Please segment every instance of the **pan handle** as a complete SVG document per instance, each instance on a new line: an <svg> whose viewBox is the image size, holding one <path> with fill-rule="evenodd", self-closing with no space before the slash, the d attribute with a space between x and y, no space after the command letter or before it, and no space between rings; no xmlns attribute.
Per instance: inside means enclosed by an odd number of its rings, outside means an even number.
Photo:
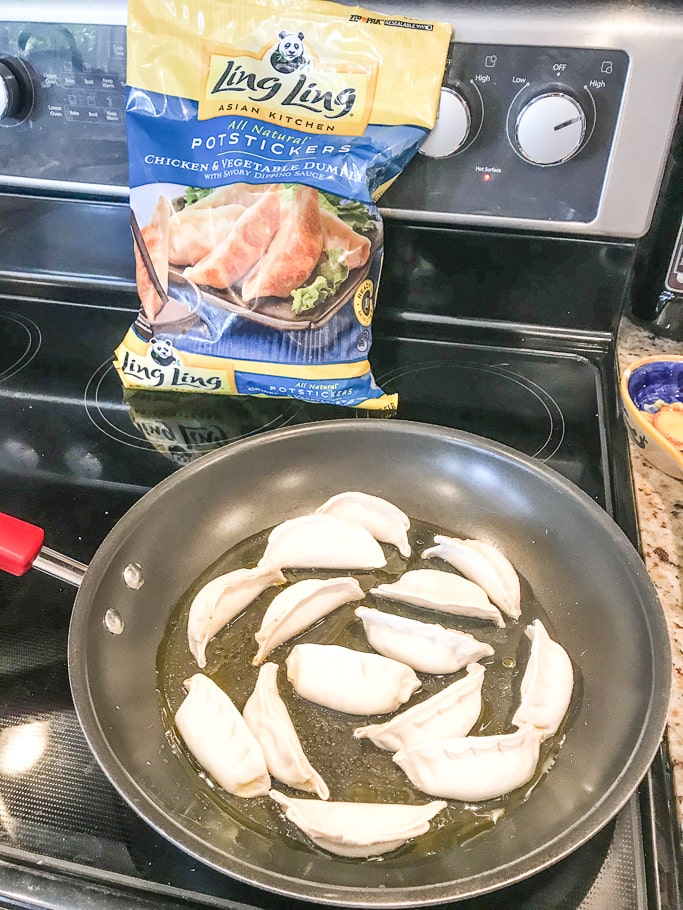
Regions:
<svg viewBox="0 0 683 910"><path fill-rule="evenodd" d="M86 565L47 547L43 546L34 560L33 568L50 575L74 586L79 587L85 575L87 569Z"/></svg>
<svg viewBox="0 0 683 910"><path fill-rule="evenodd" d="M0 511L0 569L16 576L23 575L32 567L51 575L78 588L83 578L88 566L43 546L44 532L41 528Z"/></svg>

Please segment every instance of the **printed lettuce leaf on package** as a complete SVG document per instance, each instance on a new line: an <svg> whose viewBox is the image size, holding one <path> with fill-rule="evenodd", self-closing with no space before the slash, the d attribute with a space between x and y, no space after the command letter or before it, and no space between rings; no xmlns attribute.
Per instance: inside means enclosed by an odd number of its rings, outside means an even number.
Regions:
<svg viewBox="0 0 683 910"><path fill-rule="evenodd" d="M434 124L451 32L450 25L376 13L322 0L187 0L182 4L162 4L152 0L129 0L127 36L128 70L127 119L131 210L140 312L115 352L115 365L125 388L282 397L376 409L395 409L398 397L383 392L374 382L369 359L383 250L383 225L376 203L382 192L405 168Z"/></svg>

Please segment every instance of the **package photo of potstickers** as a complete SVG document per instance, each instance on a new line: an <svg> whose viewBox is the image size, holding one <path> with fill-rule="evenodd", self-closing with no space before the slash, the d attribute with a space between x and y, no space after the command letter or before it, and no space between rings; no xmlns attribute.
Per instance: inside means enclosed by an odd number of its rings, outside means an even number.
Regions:
<svg viewBox="0 0 683 910"><path fill-rule="evenodd" d="M435 123L452 26L386 15L323 0L192 0L179 4L161 4L153 0L129 0L127 34L127 122L131 223L140 311L115 352L114 364L125 388L275 397L390 411L397 407L397 395L385 394L374 380L371 367L372 326L384 253L383 224L377 203L383 191L399 177Z"/></svg>

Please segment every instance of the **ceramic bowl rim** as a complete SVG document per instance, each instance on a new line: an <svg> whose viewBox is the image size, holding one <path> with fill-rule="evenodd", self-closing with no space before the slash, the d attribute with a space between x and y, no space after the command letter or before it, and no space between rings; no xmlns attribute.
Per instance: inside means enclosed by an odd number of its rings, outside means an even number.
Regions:
<svg viewBox="0 0 683 910"><path fill-rule="evenodd" d="M647 436L654 442L675 462L683 475L683 453L678 449L646 419L642 412L636 405L629 392L629 381L632 375L644 366L653 363L664 363L671 362L683 364L683 355L672 354L668 355L658 354L640 358L627 365L622 374L620 382L620 389L622 401L628 413L637 425L646 432Z"/></svg>

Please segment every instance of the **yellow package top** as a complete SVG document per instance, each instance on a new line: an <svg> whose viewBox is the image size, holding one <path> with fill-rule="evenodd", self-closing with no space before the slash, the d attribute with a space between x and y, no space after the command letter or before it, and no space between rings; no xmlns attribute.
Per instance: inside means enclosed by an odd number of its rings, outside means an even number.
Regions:
<svg viewBox="0 0 683 910"><path fill-rule="evenodd" d="M340 134L361 136L369 122L378 125L410 124L430 129L434 123L451 32L450 25L381 14L324 0L215 0L130 0L128 10L128 84L144 90L199 102L199 120L237 112L239 103L247 108L240 113L262 119L293 110L314 118L323 116ZM305 55L305 65L291 66L291 54Z"/></svg>

